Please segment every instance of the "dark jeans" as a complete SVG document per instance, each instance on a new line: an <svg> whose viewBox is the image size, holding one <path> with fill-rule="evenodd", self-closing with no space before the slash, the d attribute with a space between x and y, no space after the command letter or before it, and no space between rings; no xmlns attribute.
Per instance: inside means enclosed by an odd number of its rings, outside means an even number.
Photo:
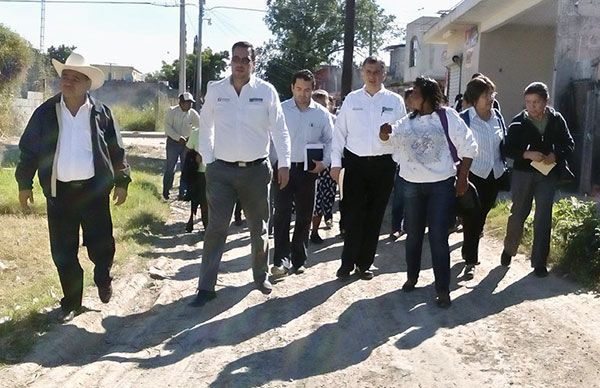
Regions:
<svg viewBox="0 0 600 388"><path fill-rule="evenodd" d="M378 241L382 221L392 188L396 166L390 155L384 155L372 157L360 157L345 149L344 154L345 169L343 186L344 194L344 227L346 231L341 259L342 261L340 270L348 272L353 270L356 264L362 271L368 270L373 263Z"/></svg>
<svg viewBox="0 0 600 388"><path fill-rule="evenodd" d="M69 311L81 308L83 288L83 271L78 260L79 234L80 226L83 231L83 244L87 249L89 258L94 264L94 281L97 286L105 286L111 283L110 270L113 263L115 251L115 244L112 232L112 223L109 205L109 192L99 192L94 188L93 179L83 182L63 183L57 181L57 196L53 198L47 198L47 214L52 258L57 268L64 296L61 300L62 310Z"/></svg>
<svg viewBox="0 0 600 388"><path fill-rule="evenodd" d="M481 206L480 211L469 214L462 214L463 234L462 256L467 264L478 264L478 251L480 236L483 230L487 216L489 212L495 204L499 189L497 181L494 177L493 170L489 176L485 179L471 173L469 175L469 181L474 184L478 193Z"/></svg>
<svg viewBox="0 0 600 388"><path fill-rule="evenodd" d="M546 266L549 252L552 221L552 210L557 182L557 177L553 173L545 177L542 173L513 170L512 174L511 189L512 202L511 213L508 219L507 232L504 242L504 250L513 257L516 253L522 237L524 224L532 208L532 202L535 198L534 229L534 235L531 256L531 264L534 268Z"/></svg>
<svg viewBox="0 0 600 388"><path fill-rule="evenodd" d="M397 171L394 180L394 187L392 197L392 228L391 232L397 232L403 230L402 226L402 222L404 217L404 180L398 175Z"/></svg>
<svg viewBox="0 0 600 388"><path fill-rule="evenodd" d="M440 293L448 293L450 280L450 256L448 240L449 213L454 213L455 201L455 177L443 181L428 183L414 183L406 181L404 189L405 197L405 230L407 234L406 247L407 275L409 279L418 279L421 266L421 260L423 241L426 223L429 229L428 234L435 280L436 291Z"/></svg>
<svg viewBox="0 0 600 388"><path fill-rule="evenodd" d="M275 266L281 266L283 258L290 258L293 266L297 268L303 265L307 258L307 243L312 217L315 193L315 183L318 175L303 170L303 166L293 165L290 169L290 177L288 185L282 190L274 184L275 206L273 226L274 230L274 258L273 262ZM292 203L295 203L295 225L292 239L290 244L290 227L292 208Z"/></svg>
<svg viewBox="0 0 600 388"><path fill-rule="evenodd" d="M166 147L166 157L163 180L163 197L168 197L170 191L173 185L175 170L178 159L182 165L183 165L187 151L185 145L179 143L167 136ZM179 196L184 196L186 191L185 183L180 180L179 192Z"/></svg>

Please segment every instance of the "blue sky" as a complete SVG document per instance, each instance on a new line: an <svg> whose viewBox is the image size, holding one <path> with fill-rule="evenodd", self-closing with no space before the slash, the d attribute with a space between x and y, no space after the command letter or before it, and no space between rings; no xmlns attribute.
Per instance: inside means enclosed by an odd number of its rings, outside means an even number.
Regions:
<svg viewBox="0 0 600 388"><path fill-rule="evenodd" d="M45 47L64 44L77 46L79 51L93 63L116 63L122 65L132 65L144 73L160 69L161 59L170 62L178 58L179 36L179 9L144 5L72 4L46 3ZM266 0L206 0L207 11L204 18L210 18L210 24L205 20L203 26L203 46L219 51L229 49L232 43L238 40L247 40L258 45L271 38L263 20L264 13L257 12L210 8L223 6L266 9ZM0 22L25 38L35 47L40 47L40 3L14 3L0 2ZM398 22L403 25L421 16L435 15L438 10L450 8L460 0L376 0L389 13L396 15ZM187 44L189 53L192 49L193 41L198 29L198 6L186 6ZM178 4L176 0L154 0L162 4ZM197 0L186 1L197 4ZM392 45L399 42L386 42Z"/></svg>

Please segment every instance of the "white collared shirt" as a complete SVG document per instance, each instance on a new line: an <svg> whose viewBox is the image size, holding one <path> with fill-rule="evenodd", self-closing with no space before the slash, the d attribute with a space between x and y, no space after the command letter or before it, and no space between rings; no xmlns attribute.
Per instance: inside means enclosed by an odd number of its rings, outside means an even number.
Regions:
<svg viewBox="0 0 600 388"><path fill-rule="evenodd" d="M489 176L492 169L497 180L504 172L505 167L500 152L500 145L504 137L504 133L501 124L493 111L490 119L485 121L478 116L474 107L470 107L467 111L469 115L470 127L473 133L474 138L478 145L478 154L473 160L470 171L479 177L485 179Z"/></svg>
<svg viewBox="0 0 600 388"><path fill-rule="evenodd" d="M68 182L78 180L85 180L93 177L95 173L94 167L92 145L90 120L92 105L86 96L86 101L79 109L75 116L72 115L61 96L60 109L60 119L57 162L56 173L57 180L64 182Z"/></svg>
<svg viewBox="0 0 600 388"><path fill-rule="evenodd" d="M290 167L290 138L277 92L272 85L251 75L249 82L243 86L238 96L231 82L231 77L209 84L204 104L200 113L199 151L207 165L216 159L232 162L247 162L268 157L269 153L269 144L271 137L276 149L280 167Z"/></svg>
<svg viewBox="0 0 600 388"><path fill-rule="evenodd" d="M438 182L449 178L457 174L457 169L451 154L448 142L438 114L434 112L430 115L418 116L411 119L408 115L392 125L393 131L388 141L382 142L392 144L397 151L396 155L399 159L399 175L409 182L418 183ZM457 151L458 158L474 158L477 154L477 144L474 139L472 132L454 109L447 109L448 127L448 134Z"/></svg>
<svg viewBox="0 0 600 388"><path fill-rule="evenodd" d="M335 121L334 134L332 145L331 167L341 167L341 161L343 154L344 148L359 156L373 156L391 154L393 150L390 145L382 143L379 139L379 130L381 125L385 123L393 123L407 114L404 102L401 96L386 89L382 85L382 89L372 96L368 94L364 87L354 91L347 95Z"/></svg>
<svg viewBox="0 0 600 388"><path fill-rule="evenodd" d="M192 108L185 112L181 108L178 104L170 108L165 117L165 135L178 142L181 137L187 138L190 136L192 128L197 128L199 125L199 115L197 111Z"/></svg>
<svg viewBox="0 0 600 388"><path fill-rule="evenodd" d="M333 121L329 112L319 104L312 100L306 110L301 111L292 97L281 104L284 114L287 127L290 135L291 147L291 162L304 162L305 146L308 144L323 144L323 163L328 167L331 161L331 144L333 133Z"/></svg>

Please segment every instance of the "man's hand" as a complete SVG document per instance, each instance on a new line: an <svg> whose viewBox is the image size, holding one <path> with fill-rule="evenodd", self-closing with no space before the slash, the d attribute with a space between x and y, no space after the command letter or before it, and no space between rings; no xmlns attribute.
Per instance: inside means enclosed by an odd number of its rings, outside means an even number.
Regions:
<svg viewBox="0 0 600 388"><path fill-rule="evenodd" d="M118 206L124 203L127 197L127 189L120 187L115 187L113 193L113 200L115 205Z"/></svg>
<svg viewBox="0 0 600 388"><path fill-rule="evenodd" d="M331 176L334 181L339 185L339 179L340 175L341 167L332 167L330 173Z"/></svg>
<svg viewBox="0 0 600 388"><path fill-rule="evenodd" d="M187 143L187 138L186 138L182 136L181 136L178 141L179 144L184 145Z"/></svg>
<svg viewBox="0 0 600 388"><path fill-rule="evenodd" d="M314 169L309 171L311 173L319 174L326 169L326 167L322 161L312 160L315 164L316 165Z"/></svg>
<svg viewBox="0 0 600 388"><path fill-rule="evenodd" d="M22 190L20 191L19 192L19 200L22 210L26 212L30 212L31 208L29 207L28 202L32 204L34 203L34 199L32 190Z"/></svg>
<svg viewBox="0 0 600 388"><path fill-rule="evenodd" d="M282 189L286 187L289 181L289 168L287 167L280 167L278 170L278 179L277 181L279 185L279 188Z"/></svg>
<svg viewBox="0 0 600 388"><path fill-rule="evenodd" d="M543 163L546 164L552 164L556 162L556 157L554 153L550 153L544 157Z"/></svg>
<svg viewBox="0 0 600 388"><path fill-rule="evenodd" d="M202 164L202 156L198 153L196 153L195 159L198 164Z"/></svg>
<svg viewBox="0 0 600 388"><path fill-rule="evenodd" d="M545 155L543 153L536 151L525 151L523 154L523 158L538 162L540 162L544 160L545 159Z"/></svg>
<svg viewBox="0 0 600 388"><path fill-rule="evenodd" d="M379 136L381 140L386 141L389 139L390 135L392 132L392 128L390 124L388 123L386 123L382 125L381 124L380 129Z"/></svg>

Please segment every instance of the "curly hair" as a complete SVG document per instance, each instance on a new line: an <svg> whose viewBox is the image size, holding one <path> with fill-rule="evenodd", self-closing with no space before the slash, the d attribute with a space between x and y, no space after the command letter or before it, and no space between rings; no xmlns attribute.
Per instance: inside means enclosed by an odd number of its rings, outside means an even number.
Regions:
<svg viewBox="0 0 600 388"><path fill-rule="evenodd" d="M444 99L444 95L438 83L433 79L428 77L422 76L418 76L413 85L415 90L418 88L423 99L429 103L434 111L438 110L442 107ZM411 119L422 113L416 108L410 116Z"/></svg>

